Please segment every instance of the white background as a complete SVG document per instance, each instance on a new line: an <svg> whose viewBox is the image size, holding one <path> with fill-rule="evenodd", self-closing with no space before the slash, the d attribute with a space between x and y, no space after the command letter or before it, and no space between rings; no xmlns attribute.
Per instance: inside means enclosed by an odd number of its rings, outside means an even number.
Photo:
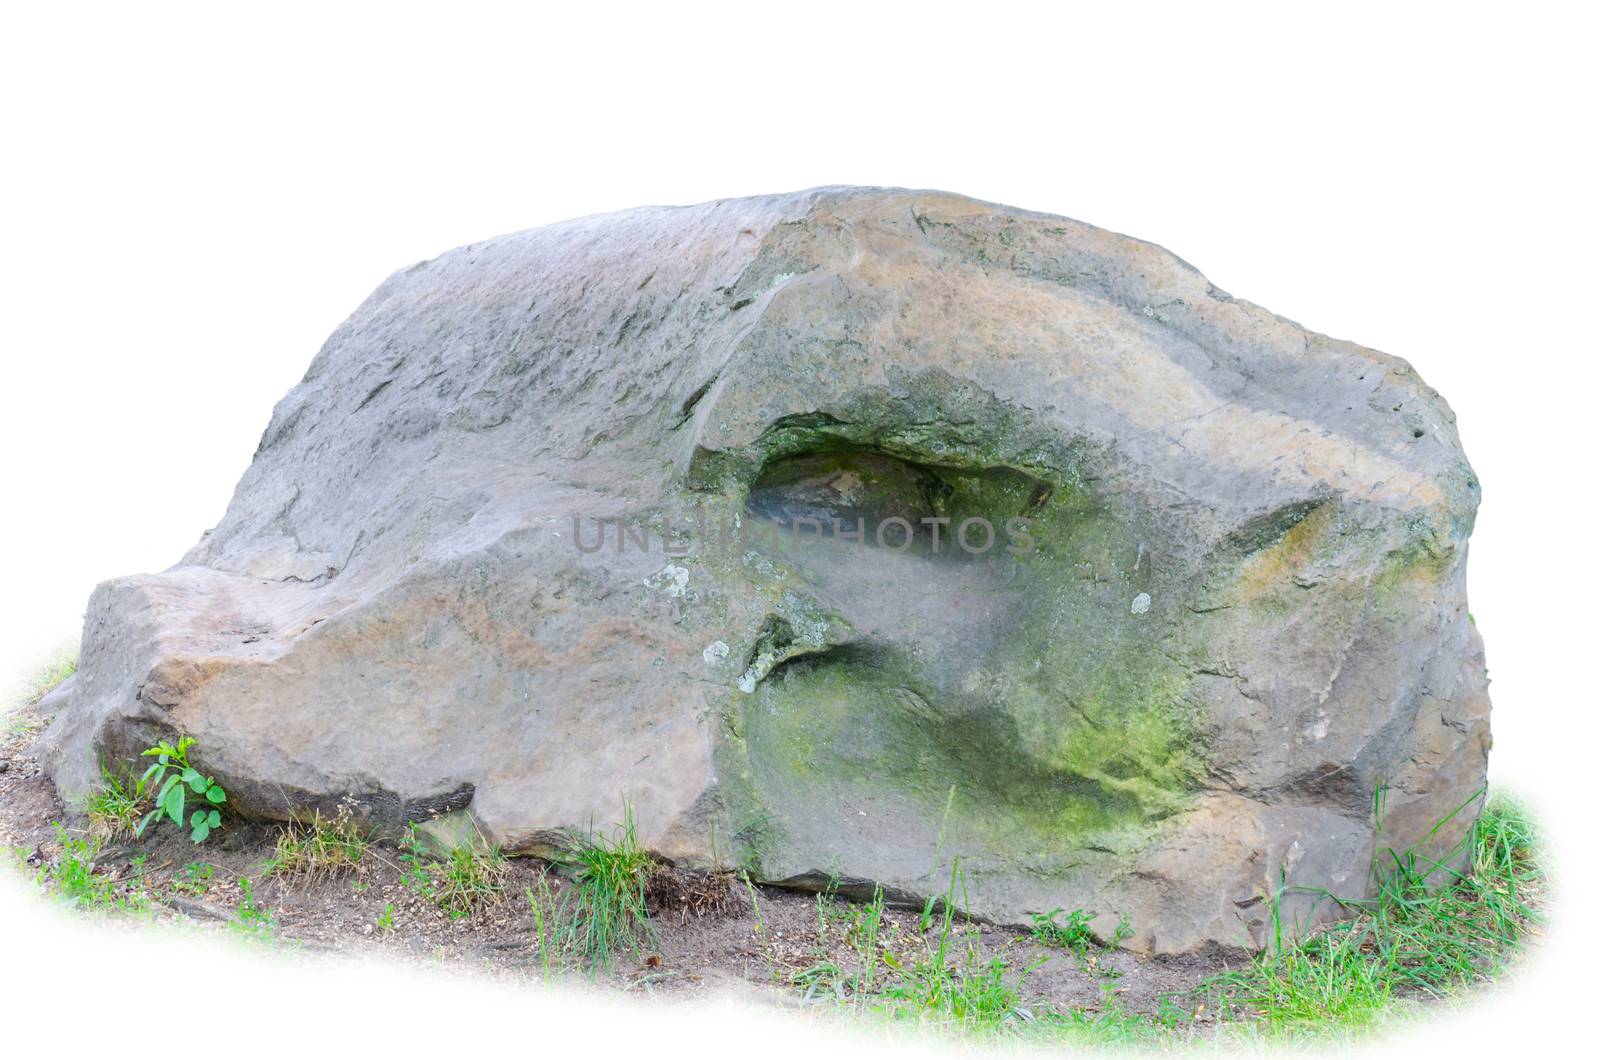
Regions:
<svg viewBox="0 0 1600 1060"><path fill-rule="evenodd" d="M13 6L0 16L0 535L5 557L0 673L9 678L76 634L78 616L95 581L170 566L221 514L277 399L297 381L325 336L388 272L457 244L585 213L844 183L931 187L1074 217L1163 244L1224 288L1314 329L1406 356L1450 401L1486 492L1470 559L1472 609L1487 640L1496 706L1492 782L1532 800L1553 833L1571 896L1588 886L1594 836L1594 520L1595 32L1576 6L1268 5L890 5L805 3L505 12L468 6L203 5ZM729 1048L789 1056L828 1047L792 1027L600 1007L437 978L438 973L267 962L211 953L224 980L196 1025L214 1055L278 1055L316 1042L371 1051L633 1045L666 1056ZM0 1034L129 1047L169 1009L152 975L181 964L193 945L73 929L9 893L0 898ZM1428 1028L1462 1056L1502 1054L1556 1028L1589 1024L1591 916L1559 914L1547 949L1513 989Z"/></svg>

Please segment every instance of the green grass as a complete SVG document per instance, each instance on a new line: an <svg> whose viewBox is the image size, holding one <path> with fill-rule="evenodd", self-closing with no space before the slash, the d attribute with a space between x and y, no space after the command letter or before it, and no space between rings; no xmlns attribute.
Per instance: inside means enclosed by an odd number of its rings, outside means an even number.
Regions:
<svg viewBox="0 0 1600 1060"><path fill-rule="evenodd" d="M235 919L229 922L228 927L235 935L250 941L270 943L279 927L274 913L256 899L253 881L247 877L239 877L238 882L241 898L237 906Z"/></svg>
<svg viewBox="0 0 1600 1060"><path fill-rule="evenodd" d="M215 870L213 865L203 862L192 862L183 866L170 882L171 889L176 893L195 898L202 898L208 893Z"/></svg>
<svg viewBox="0 0 1600 1060"><path fill-rule="evenodd" d="M1373 866L1373 898L1343 902L1356 915L1293 941L1292 926L1279 920L1284 890L1269 899L1273 922L1269 946L1238 969L1161 1000L1156 1012L1125 1010L1105 951L1091 933L1092 913L1056 911L1036 918L1030 937L1099 979L1101 1001L1081 1008L1057 1008L1029 996L1029 977L1041 963L1004 959L968 919L965 879L959 858L952 865L947 891L924 904L920 918L890 918L881 888L866 902L848 904L827 890L817 898L818 949L812 966L792 973L747 877L756 933L773 982L797 990L804 1001L853 1015L981 1038L1003 1037L1041 1045L1178 1046L1195 1039L1271 1044L1336 1041L1388 1026L1431 999L1457 997L1504 972L1538 928L1545 881L1539 835L1525 810L1499 795L1489 800L1457 849L1438 861L1386 850ZM557 869L572 882L554 888L555 870L525 891L544 973L569 962L595 970L657 941L646 898L658 867L640 844L631 808L611 834L592 834L563 855ZM113 822L82 837L56 825L57 848L35 872L40 887L74 905L91 910L141 911L151 908L142 873L117 882L95 863L109 837L120 836L135 816L126 787L108 774L88 808L92 821ZM453 917L471 916L502 898L509 869L503 854L480 837L429 851L414 827L401 850L404 880ZM354 869L370 854L368 842L346 817L331 823L316 819L285 831L270 870L292 878ZM232 930L255 937L271 937L276 923L242 879L243 898ZM195 863L182 869L171 885L177 893L202 894L210 887L211 866ZM392 903L377 922L383 932L395 927ZM1124 921L1106 942L1120 943L1131 931ZM1380 788L1373 807L1381 823L1384 793Z"/></svg>
<svg viewBox="0 0 1600 1060"><path fill-rule="evenodd" d="M598 833L592 834L588 842L567 853L562 866L571 873L575 887L570 911L562 910L557 924L567 949L585 962L604 967L615 952L625 949L637 954L642 944L654 944L655 935L646 904L645 890L656 864L639 844L631 806L625 805L623 822L610 838Z"/></svg>
<svg viewBox="0 0 1600 1060"><path fill-rule="evenodd" d="M1102 1001L1094 1007L1063 1009L1028 1003L1024 985L1038 963L1014 967L982 953L971 923L958 924L953 910L965 907L959 862L945 896L926 905L918 927L939 930L919 945L887 927L881 891L868 903L841 910L829 894L818 896L819 936L843 929L855 955L845 966L826 956L790 979L806 1001L973 1036L1014 1035L1038 1045L1176 1046L1200 1037L1278 1042L1348 1038L1414 1010L1419 1000L1455 996L1501 972L1539 921L1536 902L1544 884L1537 835L1526 813L1507 798L1494 798L1453 853L1437 862L1388 851L1374 867L1375 898L1346 904L1358 914L1294 942L1277 919L1281 894L1273 899L1274 929L1270 947L1239 970L1212 977L1190 993L1163 997L1155 1013L1125 1011L1117 996L1116 972L1097 959L1103 953L1089 930L1092 914L1052 912L1035 918L1031 938L1042 945L1076 954L1085 972L1101 977ZM1109 941L1120 944L1132 931L1124 920ZM1471 848L1464 872L1447 868ZM1382 815L1382 791L1374 807Z"/></svg>
<svg viewBox="0 0 1600 1060"><path fill-rule="evenodd" d="M1242 970L1213 978L1201 988L1225 1019L1249 1021L1252 1032L1273 1039L1315 1036L1328 1030L1351 1031L1376 1026L1418 1000L1448 996L1490 979L1503 969L1540 918L1533 903L1544 882L1536 833L1526 813L1509 799L1493 798L1463 841L1471 846L1468 868L1460 873L1410 855L1387 854L1376 868L1378 893L1374 898L1353 904L1358 916L1322 929L1295 944L1273 943Z"/></svg>
<svg viewBox="0 0 1600 1060"><path fill-rule="evenodd" d="M838 910L830 895L818 896L819 934L825 938L828 925L840 926L855 954L849 969L824 958L792 977L806 1001L821 1001L894 1020L982 1036L1029 1021L1034 1017L1022 1002L1023 984L1038 963L1014 968L1006 959L982 953L979 931L963 913L958 926L956 908L966 909L965 878L957 859L937 916L929 902L919 926L938 929L932 938L910 938L887 927L883 890L876 888L871 902Z"/></svg>
<svg viewBox="0 0 1600 1060"><path fill-rule="evenodd" d="M558 899L550 887L548 873L541 875L536 887L528 887L525 892L533 922L537 950L536 955L545 979L549 980L557 962L563 956L565 943L563 927L568 908L567 904Z"/></svg>
<svg viewBox="0 0 1600 1060"><path fill-rule="evenodd" d="M1064 910L1057 908L1046 914L1033 915L1031 934L1033 939L1043 945L1057 948L1082 949L1093 943L1090 927L1094 915L1079 909L1072 910L1064 923L1057 921Z"/></svg>
<svg viewBox="0 0 1600 1060"><path fill-rule="evenodd" d="M498 847L463 843L452 848L441 864L435 878L433 900L454 917L469 916L497 901L504 888L503 882L506 874L506 860Z"/></svg>
<svg viewBox="0 0 1600 1060"><path fill-rule="evenodd" d="M546 874L525 891L537 941L538 959L547 978L557 966L572 963L594 972L610 967L615 956L624 950L640 958L646 946L654 946L658 941L648 908L647 889L657 869L656 861L640 846L631 806L625 804L623 821L610 836L595 832L565 851ZM572 885L560 893L550 882L555 872L570 877Z"/></svg>
<svg viewBox="0 0 1600 1060"><path fill-rule="evenodd" d="M455 919L470 917L499 901L503 894L508 869L507 860L499 847L487 843L480 834L459 837L440 856L429 850L413 824L407 831L400 854L403 878L409 886Z"/></svg>
<svg viewBox="0 0 1600 1060"><path fill-rule="evenodd" d="M99 850L99 843L92 838L84 839L75 838L58 822L55 827L59 850L58 857L41 867L38 877L39 883L52 885L62 900L75 905L104 908L116 906L117 894L114 885L108 878L94 871L94 862Z"/></svg>
<svg viewBox="0 0 1600 1060"><path fill-rule="evenodd" d="M106 842L135 838L140 820L145 810L144 800L139 797L136 785L124 781L102 766L102 779L100 788L83 799L79 809L89 817L92 835Z"/></svg>
<svg viewBox="0 0 1600 1060"><path fill-rule="evenodd" d="M69 904L88 910L139 912L149 909L149 898L138 885L121 886L98 868L96 860L101 848L100 840L94 837L78 838L57 822L54 826L59 850L55 857L43 863L34 878L40 887Z"/></svg>
<svg viewBox="0 0 1600 1060"><path fill-rule="evenodd" d="M266 866L267 873L285 879L309 882L356 871L370 852L371 844L350 815L342 813L329 822L316 813L310 821L289 826L279 835L273 856Z"/></svg>

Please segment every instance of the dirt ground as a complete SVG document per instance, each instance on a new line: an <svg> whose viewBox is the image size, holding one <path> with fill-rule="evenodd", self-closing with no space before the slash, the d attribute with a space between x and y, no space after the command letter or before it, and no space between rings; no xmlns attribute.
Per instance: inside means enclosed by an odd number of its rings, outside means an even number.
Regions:
<svg viewBox="0 0 1600 1060"><path fill-rule="evenodd" d="M407 956L538 978L545 969L526 892L544 880L557 893L571 885L536 859L511 859L502 897L483 911L455 920L407 885L397 849L377 845L354 871L311 883L282 881L265 872L281 828L229 819L220 835L198 847L174 827L157 826L141 841L107 844L96 857L95 872L115 882L122 893L148 896L154 919L222 931L239 929L246 879L262 917L245 919L277 943L321 952ZM804 971L826 961L850 969L857 953L847 936L851 905L842 898L820 905L817 896L735 882L721 910L695 916L661 895L652 896L655 939L636 955L623 951L599 977L621 990L680 996L736 992L782 1003L801 1003L807 998ZM1038 944L1025 930L972 924L984 959L1002 957L1011 973L1032 965L1021 990L1023 1005L1097 1012L1111 1000L1128 1013L1194 1012L1193 988L1226 966L1222 957L1140 957L1124 952L1092 949L1082 954ZM29 880L58 856L57 821L79 838L88 835L88 820L58 801L53 786L27 751L28 737L12 733L0 742L0 847L15 852L9 860ZM931 941L916 912L890 909L879 936L890 952L911 953Z"/></svg>

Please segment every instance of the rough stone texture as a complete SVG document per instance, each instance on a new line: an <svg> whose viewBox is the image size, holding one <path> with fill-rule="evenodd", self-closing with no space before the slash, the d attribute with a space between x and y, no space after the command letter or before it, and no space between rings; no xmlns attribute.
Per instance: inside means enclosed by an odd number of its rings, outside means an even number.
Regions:
<svg viewBox="0 0 1600 1060"><path fill-rule="evenodd" d="M1489 744L1485 665L1464 601L1466 545L1479 495L1447 405L1400 359L1319 335L1226 294L1162 248L1068 220L926 191L824 189L576 220L465 247L394 274L338 329L275 413L223 520L171 571L108 581L90 599L78 675L42 742L58 786L70 797L160 733L188 732L240 812L277 819L353 798L376 827L463 809L508 849L546 852L575 830L612 826L629 800L648 845L689 865L734 859L771 882L880 884L897 900L943 892L959 855L973 912L1008 922L1057 907L1091 909L1105 934L1125 915L1143 951L1261 944L1268 894L1285 882L1284 920L1309 926L1338 908L1307 893L1365 894L1373 854L1391 846L1446 858L1477 811ZM804 517L868 520L865 545L829 534L810 548L752 531ZM1026 533L1032 551L951 549L955 528L973 517ZM590 551L599 518L679 532L688 554L666 555L659 535ZM875 542L871 527L898 516L918 530L905 551Z"/></svg>

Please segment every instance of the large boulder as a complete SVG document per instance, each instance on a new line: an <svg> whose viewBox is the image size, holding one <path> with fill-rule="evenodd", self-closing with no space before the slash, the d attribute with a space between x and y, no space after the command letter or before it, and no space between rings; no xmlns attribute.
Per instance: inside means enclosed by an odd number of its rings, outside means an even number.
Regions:
<svg viewBox="0 0 1600 1060"><path fill-rule="evenodd" d="M737 861L759 879L801 886L881 884L898 901L944 892L958 856L972 913L1007 922L1059 907L1093 911L1102 934L1126 916L1139 950L1261 945L1277 893L1287 929L1309 927L1369 890L1372 859L1389 847L1448 862L1478 809L1489 743L1485 667L1465 598L1466 546L1480 492L1445 402L1400 359L1313 333L1224 292L1162 248L1076 222L935 192L833 188L580 219L461 248L395 273L336 331L274 415L223 519L171 571L108 581L89 601L78 679L41 743L58 786L70 798L158 736L186 732L241 814L275 820L352 803L374 828L462 813L509 851L543 852L632 812L650 849L690 866Z"/></svg>

